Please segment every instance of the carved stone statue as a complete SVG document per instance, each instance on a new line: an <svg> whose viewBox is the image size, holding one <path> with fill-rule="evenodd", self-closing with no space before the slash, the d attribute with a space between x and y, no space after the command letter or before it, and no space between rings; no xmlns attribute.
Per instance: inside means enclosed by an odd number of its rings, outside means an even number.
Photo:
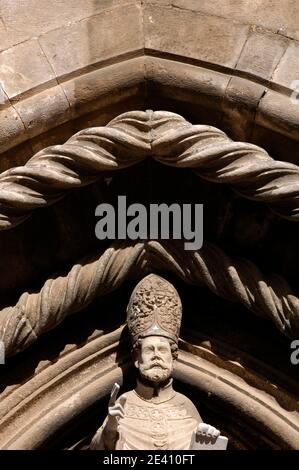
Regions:
<svg viewBox="0 0 299 470"><path fill-rule="evenodd" d="M178 293L170 283L159 276L151 274L143 279L135 288L131 296L127 310L127 320L133 346L134 365L138 370L138 378L136 388L116 398L119 387L116 383L110 397L108 416L92 440L90 448L112 450L116 449L129 450L176 450L196 448L196 442L200 436L207 442L215 442L220 434L218 430L211 426L203 423L197 410L191 401L186 397L173 389L171 376L178 353L178 341L182 312L182 306Z"/></svg>

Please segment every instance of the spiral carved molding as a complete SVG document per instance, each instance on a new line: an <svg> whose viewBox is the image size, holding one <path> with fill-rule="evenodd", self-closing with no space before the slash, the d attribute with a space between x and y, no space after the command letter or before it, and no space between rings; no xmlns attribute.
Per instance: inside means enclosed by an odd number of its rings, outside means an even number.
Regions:
<svg viewBox="0 0 299 470"><path fill-rule="evenodd" d="M206 286L217 295L228 300L241 303L256 314L272 320L281 332L291 337L299 336L299 300L285 280L277 276L267 277L263 276L254 264L244 259L230 259L220 248L206 242L202 249L190 253L186 258L182 243L149 241L137 243L115 243L104 252L82 260L67 273L47 280L38 293L24 293L15 306L4 308L0 313L0 338L4 342L7 356L13 355L29 346L44 332L54 328L66 317L84 308L97 297L117 289L123 281L129 278L138 279L152 271L168 270L182 278L187 283Z"/></svg>
<svg viewBox="0 0 299 470"><path fill-rule="evenodd" d="M135 164L146 158L151 157L166 165L191 168L201 177L212 182L228 184L244 197L267 203L276 214L291 220L299 220L299 167L293 164L272 159L266 151L252 144L240 142L234 142L218 129L203 125L193 125L177 114L159 111L135 111L123 114L113 120L105 127L91 128L78 132L63 145L51 146L37 153L23 166L10 169L0 174L0 230L12 228L28 218L34 209L44 207L64 197L68 190L90 184L101 177L105 171L121 169Z"/></svg>

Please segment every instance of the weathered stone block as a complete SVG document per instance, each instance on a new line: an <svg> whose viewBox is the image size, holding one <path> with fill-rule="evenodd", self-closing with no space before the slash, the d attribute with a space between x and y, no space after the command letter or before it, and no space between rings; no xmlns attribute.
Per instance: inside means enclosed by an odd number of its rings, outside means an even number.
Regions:
<svg viewBox="0 0 299 470"><path fill-rule="evenodd" d="M219 105L224 96L230 77L231 76L222 74L216 71L164 59L152 57L147 57L145 62L146 66L146 75L148 80L154 82L158 88L163 86L164 94L177 100L188 96L191 92L193 96L193 103L201 103L207 105L216 100Z"/></svg>
<svg viewBox="0 0 299 470"><path fill-rule="evenodd" d="M65 75L118 55L132 52L143 48L141 9L134 5L130 5L123 8L121 7L106 11L77 23L50 32L41 37L40 40L43 48L58 77Z"/></svg>
<svg viewBox="0 0 299 470"><path fill-rule="evenodd" d="M261 98L265 90L265 86L243 78L237 77L232 77L226 90L226 98L224 101L224 117L222 127L223 130L228 133L234 139L243 141L250 140L256 109Z"/></svg>
<svg viewBox="0 0 299 470"><path fill-rule="evenodd" d="M246 72L252 73L263 78L271 78L272 74L286 49L289 41L287 39L275 34L269 33L253 32L249 35L236 66L237 69Z"/></svg>
<svg viewBox="0 0 299 470"><path fill-rule="evenodd" d="M265 96L261 99L256 116L256 120L257 124L291 137L299 142L299 98L297 101L293 101L290 97L280 93L268 89Z"/></svg>
<svg viewBox="0 0 299 470"><path fill-rule="evenodd" d="M144 58L137 58L125 62L112 65L108 67L90 72L61 84L67 97L71 107L72 116L79 116L83 114L91 112L103 107L111 106L118 102L121 96L127 95L127 99L135 94L134 91L135 87L143 86L144 78Z"/></svg>
<svg viewBox="0 0 299 470"><path fill-rule="evenodd" d="M257 25L289 37L299 38L299 28L298 24L299 4L293 0L260 0L223 0L219 1L203 0L144 0L145 3L160 5L161 3L170 5L175 9L184 9L194 11L200 11L205 13L230 19L232 21L238 21L252 25Z"/></svg>
<svg viewBox="0 0 299 470"><path fill-rule="evenodd" d="M255 110L256 107L265 90L265 86L247 79L235 76L237 77L232 77L227 88L226 93L227 98L231 101L241 106L246 106L250 110Z"/></svg>
<svg viewBox="0 0 299 470"><path fill-rule="evenodd" d="M102 10L110 8L127 3L135 3L135 0L51 0L51 3L47 0L1 0L0 40L0 50L3 50L52 30L98 13Z"/></svg>
<svg viewBox="0 0 299 470"><path fill-rule="evenodd" d="M61 86L56 86L36 95L21 101L14 106L20 115L30 137L35 136L52 128L68 120L69 114L69 104Z"/></svg>
<svg viewBox="0 0 299 470"><path fill-rule="evenodd" d="M153 6L147 5L144 12L145 46L148 48L202 60L226 66L234 67L237 61L249 31L249 26L231 22L225 19L180 9Z"/></svg>
<svg viewBox="0 0 299 470"><path fill-rule="evenodd" d="M0 72L2 87L10 99L14 98L21 94L30 90L35 87L55 79L54 73L37 40L30 40L30 41L20 44L0 53Z"/></svg>
<svg viewBox="0 0 299 470"><path fill-rule="evenodd" d="M296 41L291 41L289 45L278 66L273 75L273 81L279 84L287 87L292 89L292 82L299 79L299 43L295 42Z"/></svg>
<svg viewBox="0 0 299 470"><path fill-rule="evenodd" d="M1 134L0 135L0 152L3 152L14 146L15 146L24 141L27 140L28 136L25 131L22 121L19 116L14 107L10 106L0 111Z"/></svg>

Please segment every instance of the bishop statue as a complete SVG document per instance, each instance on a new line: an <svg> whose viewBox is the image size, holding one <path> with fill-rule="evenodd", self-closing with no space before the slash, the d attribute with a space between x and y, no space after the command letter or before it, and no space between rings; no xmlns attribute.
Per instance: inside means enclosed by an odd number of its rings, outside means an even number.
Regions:
<svg viewBox="0 0 299 470"><path fill-rule="evenodd" d="M150 274L139 282L132 293L127 310L127 321L132 343L132 353L135 366L138 372L137 383L135 389L125 393L116 399L119 387L116 383L111 394L108 409L108 416L92 440L90 449L115 450L181 450L196 449L196 442L214 443L220 439L228 440L220 435L219 430L203 422L196 408L190 399L174 390L172 376L174 365L178 355L178 342L182 313L182 306L180 298L174 286L158 275Z"/></svg>

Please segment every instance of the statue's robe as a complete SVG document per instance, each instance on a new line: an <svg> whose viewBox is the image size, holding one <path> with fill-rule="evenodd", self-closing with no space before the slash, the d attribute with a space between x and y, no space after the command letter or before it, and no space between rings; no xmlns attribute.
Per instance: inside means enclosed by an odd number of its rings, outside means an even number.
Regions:
<svg viewBox="0 0 299 470"><path fill-rule="evenodd" d="M202 421L194 405L188 398L181 394L174 391L172 387L172 380L167 385L167 386L160 390L158 395L154 396L153 389L138 383L137 388L122 395L126 400L124 407L125 416L119 420L119 425L118 429L119 435L117 440L109 450L115 449L124 450L185 450L189 449L192 436L198 425ZM103 440L102 431L106 423L107 417L102 426L92 441L91 449L108 449Z"/></svg>

